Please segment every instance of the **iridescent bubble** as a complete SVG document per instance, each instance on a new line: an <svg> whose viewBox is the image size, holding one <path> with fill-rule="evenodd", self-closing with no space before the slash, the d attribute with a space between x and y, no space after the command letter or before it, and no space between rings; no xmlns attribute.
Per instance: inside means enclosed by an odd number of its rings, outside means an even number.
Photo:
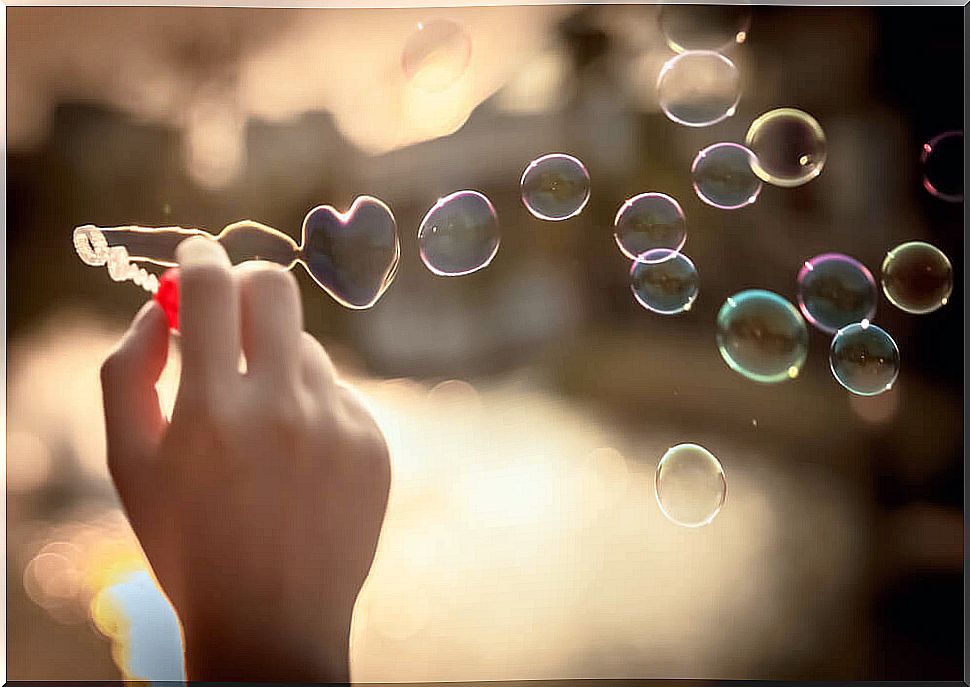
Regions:
<svg viewBox="0 0 970 687"><path fill-rule="evenodd" d="M782 187L794 187L804 184L821 174L827 155L827 145L825 135L820 125L811 115L795 108L780 108L764 113L752 122L746 136L746 146L756 155L751 169L765 182Z"/></svg>
<svg viewBox="0 0 970 687"><path fill-rule="evenodd" d="M415 88L427 92L433 92L445 90L461 77L469 63L471 51L471 40L461 26L449 20L434 20L426 22L420 22L405 44L402 55L402 68L406 77Z"/></svg>
<svg viewBox="0 0 970 687"><path fill-rule="evenodd" d="M686 240L686 221L682 208L676 200L666 194L653 192L637 195L627 200L620 208L614 220L614 238L621 251L632 260L646 261L644 255L660 248L676 252L682 248Z"/></svg>
<svg viewBox="0 0 970 687"><path fill-rule="evenodd" d="M950 202L961 202L964 196L964 137L962 131L949 131L938 135L923 145L921 160L923 167L923 185L926 190L937 198Z"/></svg>
<svg viewBox="0 0 970 687"><path fill-rule="evenodd" d="M657 466L655 478L656 496L659 507L667 519L678 525L694 528L709 524L721 509L725 501L727 485L723 469L717 458L703 447L686 442L668 449Z"/></svg>
<svg viewBox="0 0 970 687"><path fill-rule="evenodd" d="M751 25L751 11L746 5L664 5L660 11L659 25L669 47L677 53L693 50L703 50L724 51L745 41Z"/></svg>
<svg viewBox="0 0 970 687"><path fill-rule="evenodd" d="M787 300L772 292L756 289L743 291L728 298L718 313L716 339L719 350L726 363L734 370L746 378L763 383L776 383L797 377L807 357L808 345L808 331L804 320L798 310Z"/></svg>
<svg viewBox="0 0 970 687"><path fill-rule="evenodd" d="M499 228L495 209L487 197L477 191L463 190L449 195L439 200L427 213L421 223L418 232L420 255L427 268L439 276L460 276L485 268L497 253L500 242Z"/></svg>
<svg viewBox="0 0 970 687"><path fill-rule="evenodd" d="M866 320L841 328L833 339L830 352L830 367L835 377L840 384L853 393L864 396L871 396L883 393L891 388L898 375L900 366L899 350L891 336L884 330Z"/></svg>
<svg viewBox="0 0 970 687"><path fill-rule="evenodd" d="M734 143L724 142L715 144L700 151L693 161L691 170L695 192L702 201L716 208L732 210L741 208L756 202L763 184L751 169L755 159L753 153L745 147Z"/></svg>
<svg viewBox="0 0 970 687"><path fill-rule="evenodd" d="M881 280L884 293L891 302L903 311L914 314L925 314L936 310L946 304L953 289L953 272L951 264L946 255L933 245L918 241L912 241L900 245L888 252L881 266Z"/></svg>
<svg viewBox="0 0 970 687"><path fill-rule="evenodd" d="M676 314L689 310L699 293L699 278L697 270L691 260L683 254L665 249L656 249L645 254L631 266L631 287L636 300L646 309L664 315Z"/></svg>
<svg viewBox="0 0 970 687"><path fill-rule="evenodd" d="M740 98L740 80L737 68L731 60L717 52L705 50L683 52L666 62L660 72L657 84L659 105L668 118L679 124L692 127L701 127L713 125L733 115Z"/></svg>
<svg viewBox="0 0 970 687"><path fill-rule="evenodd" d="M875 314L878 293L875 280L869 270L860 262L849 256L837 253L825 253L805 262L797 276L799 290L797 297L799 307L806 319L822 331L831 334L849 324L872 319Z"/></svg>
<svg viewBox="0 0 970 687"><path fill-rule="evenodd" d="M532 161L523 172L520 183L522 201L531 214L542 220L559 221L579 215L585 207L590 197L590 177L584 165L576 158L565 154L555 153L542 156Z"/></svg>

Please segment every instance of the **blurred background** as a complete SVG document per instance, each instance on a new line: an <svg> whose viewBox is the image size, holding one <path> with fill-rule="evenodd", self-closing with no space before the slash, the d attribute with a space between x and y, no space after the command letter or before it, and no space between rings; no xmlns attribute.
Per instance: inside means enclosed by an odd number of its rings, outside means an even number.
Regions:
<svg viewBox="0 0 970 687"><path fill-rule="evenodd" d="M391 444L394 484L377 561L356 609L351 662L358 681L422 681L562 678L961 679L962 561L963 206L932 197L920 184L922 144L940 132L962 128L962 9L751 7L744 37L727 52L740 68L743 90L735 116L708 128L679 127L659 112L655 85L660 66L675 54L658 25L660 6L605 5L386 10L291 10L174 8L8 8L8 230L7 588L8 674L11 679L178 679L182 672L176 620L149 576L106 473L97 368L147 294L79 261L69 236L77 224L204 227L214 232L241 218L269 224L297 239L306 210L323 203L345 209L360 193L377 196L394 208L403 252L396 282L370 311L344 310L298 268L307 324L369 401ZM806 259L829 250L851 254L877 273L885 252L906 240L929 240L952 258L957 286L947 306L927 316L906 315L880 296L876 320L901 347L902 371L892 391L872 398L853 396L835 382L827 364L829 338L812 329L808 361L798 379L769 387L744 379L725 365L714 344L714 317L727 295L755 286L795 299L797 272ZM765 185L757 204L727 212L701 203L691 187L689 167L697 151L717 141L740 141L758 114L786 105L815 115L828 136L828 159L820 178L792 190ZM701 272L701 295L689 312L669 318L643 310L630 293L629 264L611 239L613 217L624 199L649 190L678 198L689 222L686 251ZM503 243L489 268L460 278L437 278L418 259L417 224L437 198L466 187L487 194L497 208ZM654 500L654 469L669 445L698 442L719 457L727 476L727 502L710 526L688 530L666 520ZM582 215L561 223L540 222L522 206L517 182L528 161L552 151L583 159L592 178L592 198ZM433 93L414 88L405 49L418 23L437 20L461 26L469 50L453 83ZM168 404L175 394L177 350L159 385Z"/></svg>

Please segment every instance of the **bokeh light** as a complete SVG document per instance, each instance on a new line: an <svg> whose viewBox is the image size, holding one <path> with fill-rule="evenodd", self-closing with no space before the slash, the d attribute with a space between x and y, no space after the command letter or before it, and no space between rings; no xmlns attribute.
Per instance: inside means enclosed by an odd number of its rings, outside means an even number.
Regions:
<svg viewBox="0 0 970 687"><path fill-rule="evenodd" d="M837 381L852 393L864 396L870 396L880 394L890 389L898 376L900 365L900 357L898 348L892 337L884 330L864 319L862 322L851 324L839 330L833 339L830 351L830 367Z"/></svg>
<svg viewBox="0 0 970 687"><path fill-rule="evenodd" d="M754 159L753 153L745 147L735 143L723 142L714 144L700 151L692 162L691 171L694 190L702 201L716 208L731 210L742 208L755 202L762 188L762 183L752 170Z"/></svg>
<svg viewBox="0 0 970 687"><path fill-rule="evenodd" d="M942 251L929 243L918 241L911 241L899 245L888 252L883 261L881 268L881 280L884 293L891 303L905 312L913 314L925 314L935 311L947 303L953 288L953 270L950 261Z"/></svg>
<svg viewBox="0 0 970 687"><path fill-rule="evenodd" d="M458 276L471 273L488 266L498 251L500 240L499 226L495 210L490 200L478 191L465 190L456 192L440 199L426 214L419 227L418 238L421 258L430 271L440 276Z"/></svg>
<svg viewBox="0 0 970 687"><path fill-rule="evenodd" d="M719 512L724 504L727 486L724 472L720 462L714 455L702 447L695 444L686 443L672 447L663 455L656 469L655 488L657 501L664 515L675 524L692 528L709 524Z"/></svg>
<svg viewBox="0 0 970 687"><path fill-rule="evenodd" d="M631 288L636 299L645 309L664 315L676 314L689 310L699 294L699 275L693 262L685 255L665 249L656 249L645 254L631 266Z"/></svg>
<svg viewBox="0 0 970 687"><path fill-rule="evenodd" d="M780 108L766 112L753 121L746 134L745 143L755 156L753 170L765 182L782 187L795 187L804 184L818 176L822 171L827 155L827 141L823 130L815 118L803 111L793 108Z"/></svg>
<svg viewBox="0 0 970 687"><path fill-rule="evenodd" d="M789 301L770 291L754 289L740 292L727 299L718 313L716 339L718 348L725 362L734 370L746 378L763 383L776 383L797 377L806 359L808 350L808 329L799 311Z"/></svg>
<svg viewBox="0 0 970 687"><path fill-rule="evenodd" d="M704 50L683 52L666 62L660 72L657 83L658 101L663 112L674 122L691 127L711 126L733 115L740 99L741 82L737 68L732 61L720 53Z"/></svg>
<svg viewBox="0 0 970 687"><path fill-rule="evenodd" d="M530 163L523 172L520 183L522 201L531 214L539 219L554 221L564 220L576 216L582 212L590 197L590 178L587 170L580 160L567 154L555 153L541 156Z"/></svg>
<svg viewBox="0 0 970 687"><path fill-rule="evenodd" d="M645 255L657 249L665 249L676 252L682 248L687 238L686 218L680 204L672 197L662 193L651 192L637 195L624 202L614 220L614 238L621 252L632 260L666 259L671 253L653 253L649 256Z"/></svg>
<svg viewBox="0 0 970 687"><path fill-rule="evenodd" d="M797 275L798 290L797 299L800 310L808 321L824 332L832 334L846 325L872 319L875 315L878 292L875 280L870 271L858 260L840 253L825 253L806 261Z"/></svg>

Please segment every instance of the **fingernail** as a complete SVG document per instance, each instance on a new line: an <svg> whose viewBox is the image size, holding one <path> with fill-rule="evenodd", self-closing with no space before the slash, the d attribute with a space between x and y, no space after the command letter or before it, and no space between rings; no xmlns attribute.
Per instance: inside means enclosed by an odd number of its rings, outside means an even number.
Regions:
<svg viewBox="0 0 970 687"><path fill-rule="evenodd" d="M230 265L229 259L223 247L214 237L195 235L181 242L176 248L176 257L180 265L185 263L200 264L214 264L226 266Z"/></svg>

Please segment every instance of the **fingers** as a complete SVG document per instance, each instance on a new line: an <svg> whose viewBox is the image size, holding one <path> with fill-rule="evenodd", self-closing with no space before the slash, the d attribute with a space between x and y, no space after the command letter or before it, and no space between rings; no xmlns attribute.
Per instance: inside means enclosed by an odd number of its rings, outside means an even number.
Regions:
<svg viewBox="0 0 970 687"><path fill-rule="evenodd" d="M302 321L302 307L296 281L289 272L276 265L260 262L250 262L239 266L234 274L238 284L242 315L242 339L247 368L247 376L276 384L296 384L300 373Z"/></svg>
<svg viewBox="0 0 970 687"><path fill-rule="evenodd" d="M303 332L301 337L302 359L302 373L305 386L312 392L329 392L336 383L336 374L335 369L329 356L319 341L307 332Z"/></svg>
<svg viewBox="0 0 970 687"><path fill-rule="evenodd" d="M142 307L116 349L108 356L101 369L103 400L106 424L109 466L116 479L123 481L131 466L151 453L163 434L167 423L161 411L155 385L166 363L169 339L167 319L162 309L153 299Z"/></svg>
<svg viewBox="0 0 970 687"><path fill-rule="evenodd" d="M222 246L213 239L197 236L184 241L175 249L180 271L179 323L181 336L182 366L179 395L189 394L208 403L219 403L214 397L231 393L234 381L239 378L238 365L240 350L239 300L230 270L230 262Z"/></svg>

